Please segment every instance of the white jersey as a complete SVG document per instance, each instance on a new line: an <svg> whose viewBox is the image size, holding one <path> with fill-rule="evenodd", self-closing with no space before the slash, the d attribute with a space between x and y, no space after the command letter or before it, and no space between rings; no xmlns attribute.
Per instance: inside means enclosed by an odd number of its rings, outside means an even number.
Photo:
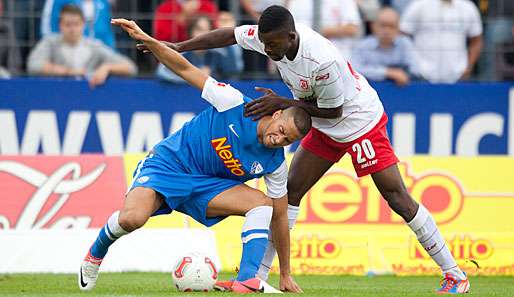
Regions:
<svg viewBox="0 0 514 297"><path fill-rule="evenodd" d="M344 60L332 43L305 25L297 24L296 29L300 38L299 49L295 59L291 61L285 57L280 61L274 61L278 68L282 78L291 91L295 99L316 100L318 108L334 108L342 106L342 117L331 119L312 117L314 127L338 142L349 142L356 139L371 130L379 121L383 113L383 107L376 92L362 75L353 70L350 64ZM258 39L258 25L245 25L235 28L234 34L238 44L246 49L256 51L265 55L264 44Z"/></svg>

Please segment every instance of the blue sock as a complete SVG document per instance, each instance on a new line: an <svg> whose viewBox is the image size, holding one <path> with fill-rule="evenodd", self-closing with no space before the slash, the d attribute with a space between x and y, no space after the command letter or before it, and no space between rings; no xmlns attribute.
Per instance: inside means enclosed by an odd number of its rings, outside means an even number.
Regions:
<svg viewBox="0 0 514 297"><path fill-rule="evenodd" d="M254 234L258 235L262 234L262 237L252 239L245 243L243 243L243 249L242 256L240 264L240 268L237 279L239 281L244 281L255 277L259 268L261 262L264 256L268 241L268 230L254 229L242 233L243 239L249 235Z"/></svg>
<svg viewBox="0 0 514 297"><path fill-rule="evenodd" d="M246 219L243 225L243 231L241 235L243 244L243 250L240 264L240 268L237 279L239 281L244 281L256 277L259 267L264 255L268 241L269 225L270 225L273 209L271 206L259 206L249 211L246 215Z"/></svg>
<svg viewBox="0 0 514 297"><path fill-rule="evenodd" d="M97 237L90 250L90 253L93 257L103 259L107 253L109 247L119 238L124 235L128 233L118 224L119 211L112 214L107 223L100 231Z"/></svg>

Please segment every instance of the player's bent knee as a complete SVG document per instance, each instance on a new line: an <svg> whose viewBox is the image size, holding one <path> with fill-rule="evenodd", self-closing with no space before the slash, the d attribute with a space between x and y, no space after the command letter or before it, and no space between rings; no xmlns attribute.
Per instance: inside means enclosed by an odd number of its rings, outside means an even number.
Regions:
<svg viewBox="0 0 514 297"><path fill-rule="evenodd" d="M248 201L248 210L252 209L256 207L263 206L271 206L274 204L273 203L272 199L263 193L259 191L257 192L259 193L256 192L252 200L250 201Z"/></svg>
<svg viewBox="0 0 514 297"><path fill-rule="evenodd" d="M127 210L125 209L120 211L119 219L119 223L121 227L125 230L129 232L131 232L142 227L147 221L148 220L148 216L143 213L139 212L136 210Z"/></svg>

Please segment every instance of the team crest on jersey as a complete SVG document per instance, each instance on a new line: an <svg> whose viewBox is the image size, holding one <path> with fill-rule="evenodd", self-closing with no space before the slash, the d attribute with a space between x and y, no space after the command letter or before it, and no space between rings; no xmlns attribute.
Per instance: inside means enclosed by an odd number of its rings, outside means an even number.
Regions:
<svg viewBox="0 0 514 297"><path fill-rule="evenodd" d="M304 90L308 90L309 88L309 84L307 80L301 79L300 80L300 87Z"/></svg>
<svg viewBox="0 0 514 297"><path fill-rule="evenodd" d="M261 173L264 170L262 166L258 161L254 161L251 167L251 169L250 173L253 175Z"/></svg>

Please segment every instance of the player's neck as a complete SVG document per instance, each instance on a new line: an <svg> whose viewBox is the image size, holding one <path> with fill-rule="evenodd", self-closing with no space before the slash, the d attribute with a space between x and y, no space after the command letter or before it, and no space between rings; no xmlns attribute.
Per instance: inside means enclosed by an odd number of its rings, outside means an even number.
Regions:
<svg viewBox="0 0 514 297"><path fill-rule="evenodd" d="M296 37L294 40L292 45L288 51L286 52L286 56L288 60L293 61L296 57L298 53L299 50L300 38L299 34L296 31Z"/></svg>

